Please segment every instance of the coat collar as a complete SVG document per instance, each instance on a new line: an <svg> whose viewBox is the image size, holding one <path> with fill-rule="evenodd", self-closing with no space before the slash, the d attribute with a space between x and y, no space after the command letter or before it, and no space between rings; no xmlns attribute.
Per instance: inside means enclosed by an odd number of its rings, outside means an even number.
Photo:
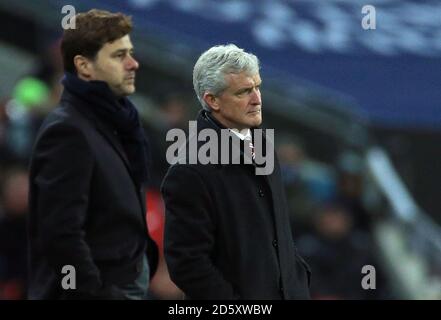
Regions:
<svg viewBox="0 0 441 320"><path fill-rule="evenodd" d="M202 109L199 113L197 119L197 129L198 135L201 130L208 128L215 130L218 136L220 142L221 133L221 129L228 129L217 120L207 111ZM254 141L254 137L257 129L261 129L263 136L262 143L262 147L265 148L266 142L266 133L264 129L261 126L250 128L251 135L252 137L252 141ZM242 144L238 147L240 147L240 157L248 157L244 152L244 148L243 141L239 139L239 137L232 132L233 136L238 139L232 139L233 143L237 143ZM253 166L256 167L259 165L249 159ZM218 165L225 166L229 164L221 164L219 159ZM198 149L203 142L198 141ZM220 150L220 143L219 145L219 150L218 154L221 155ZM198 137L192 137L194 139Z"/></svg>
<svg viewBox="0 0 441 320"><path fill-rule="evenodd" d="M226 127L221 124L215 119L205 110L200 110L197 120L198 128L198 133L202 130L206 128L210 128L215 130L219 137L221 133L220 129L226 129ZM272 196L273 200L277 198L277 195L273 193L277 190L276 185L281 182L277 182L277 176L273 174L264 175L262 176L264 180L268 185L271 191ZM254 142L255 129L262 129L263 138L262 141L262 147L265 147L267 139L265 130L260 127L251 128L251 132ZM277 162L278 162L276 154L274 154L274 170L278 170L275 168L278 166ZM221 164L219 160L219 165L222 167L228 166L228 164ZM256 169L257 165L252 161L252 164ZM241 155L244 155L243 149L241 149ZM275 143L272 141L268 141L272 144ZM238 140L240 141L237 136L236 142ZM280 204L274 204L277 206ZM202 141L198 143L203 143ZM274 146L272 148L274 151Z"/></svg>

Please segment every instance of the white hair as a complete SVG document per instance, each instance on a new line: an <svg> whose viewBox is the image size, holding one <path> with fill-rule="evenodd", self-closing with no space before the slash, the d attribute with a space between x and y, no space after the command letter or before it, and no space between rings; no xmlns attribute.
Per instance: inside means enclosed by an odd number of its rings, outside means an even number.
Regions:
<svg viewBox="0 0 441 320"><path fill-rule="evenodd" d="M218 95L228 87L225 80L225 75L231 73L237 74L243 72L247 72L251 77L259 72L259 60L255 55L247 52L233 44L215 46L202 53L195 65L193 71L193 85L198 99L205 110L211 111L210 107L204 102L203 97L206 92L210 92L214 95Z"/></svg>

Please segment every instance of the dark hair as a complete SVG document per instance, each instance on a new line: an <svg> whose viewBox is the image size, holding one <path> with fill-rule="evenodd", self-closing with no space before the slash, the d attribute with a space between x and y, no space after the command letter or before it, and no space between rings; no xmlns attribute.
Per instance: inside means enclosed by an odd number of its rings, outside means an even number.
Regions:
<svg viewBox="0 0 441 320"><path fill-rule="evenodd" d="M73 60L76 55L81 55L91 59L95 59L97 53L106 43L114 41L130 33L132 29L132 24L131 17L125 15L121 13L113 13L102 10L93 9L85 13L80 13L75 16L75 29L65 29L63 35L61 43L61 50L64 66L64 70L72 73L76 73L76 69Z"/></svg>

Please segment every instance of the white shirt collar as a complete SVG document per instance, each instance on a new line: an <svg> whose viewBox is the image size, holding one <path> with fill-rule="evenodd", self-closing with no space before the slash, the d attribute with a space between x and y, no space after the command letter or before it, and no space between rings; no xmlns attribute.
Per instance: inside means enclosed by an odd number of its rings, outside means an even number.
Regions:
<svg viewBox="0 0 441 320"><path fill-rule="evenodd" d="M252 140L251 133L250 129L248 128L240 131L237 129L229 129L234 133L242 140Z"/></svg>

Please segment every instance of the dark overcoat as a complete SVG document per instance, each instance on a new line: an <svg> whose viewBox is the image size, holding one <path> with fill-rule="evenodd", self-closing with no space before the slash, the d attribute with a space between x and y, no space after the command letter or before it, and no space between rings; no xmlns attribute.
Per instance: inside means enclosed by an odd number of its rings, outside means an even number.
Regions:
<svg viewBox="0 0 441 320"><path fill-rule="evenodd" d="M29 299L93 298L102 299L122 298L118 287L132 282L141 273L142 259L147 252L151 275L155 271L157 262L157 249L147 232L145 212L145 193L135 182L130 165L123 148L115 131L91 113L84 113L85 108L79 108L74 105L87 103L65 89L60 104L46 119L39 131L34 148L30 165L29 238L30 247L29 280ZM70 279L65 277L71 274L71 269L63 266L74 266L76 288L65 290L62 286L63 277L68 284Z"/></svg>
<svg viewBox="0 0 441 320"><path fill-rule="evenodd" d="M171 166L163 182L162 191L166 208L165 239L165 255L171 278L184 292L187 298L194 299L309 299L309 286L310 270L305 261L299 256L293 241L279 166L276 158L273 173L267 176L255 175L255 164L178 164ZM197 128L199 132L207 127L213 129L219 134L222 125L216 121L203 110L197 119ZM198 148L205 144L199 141Z"/></svg>

